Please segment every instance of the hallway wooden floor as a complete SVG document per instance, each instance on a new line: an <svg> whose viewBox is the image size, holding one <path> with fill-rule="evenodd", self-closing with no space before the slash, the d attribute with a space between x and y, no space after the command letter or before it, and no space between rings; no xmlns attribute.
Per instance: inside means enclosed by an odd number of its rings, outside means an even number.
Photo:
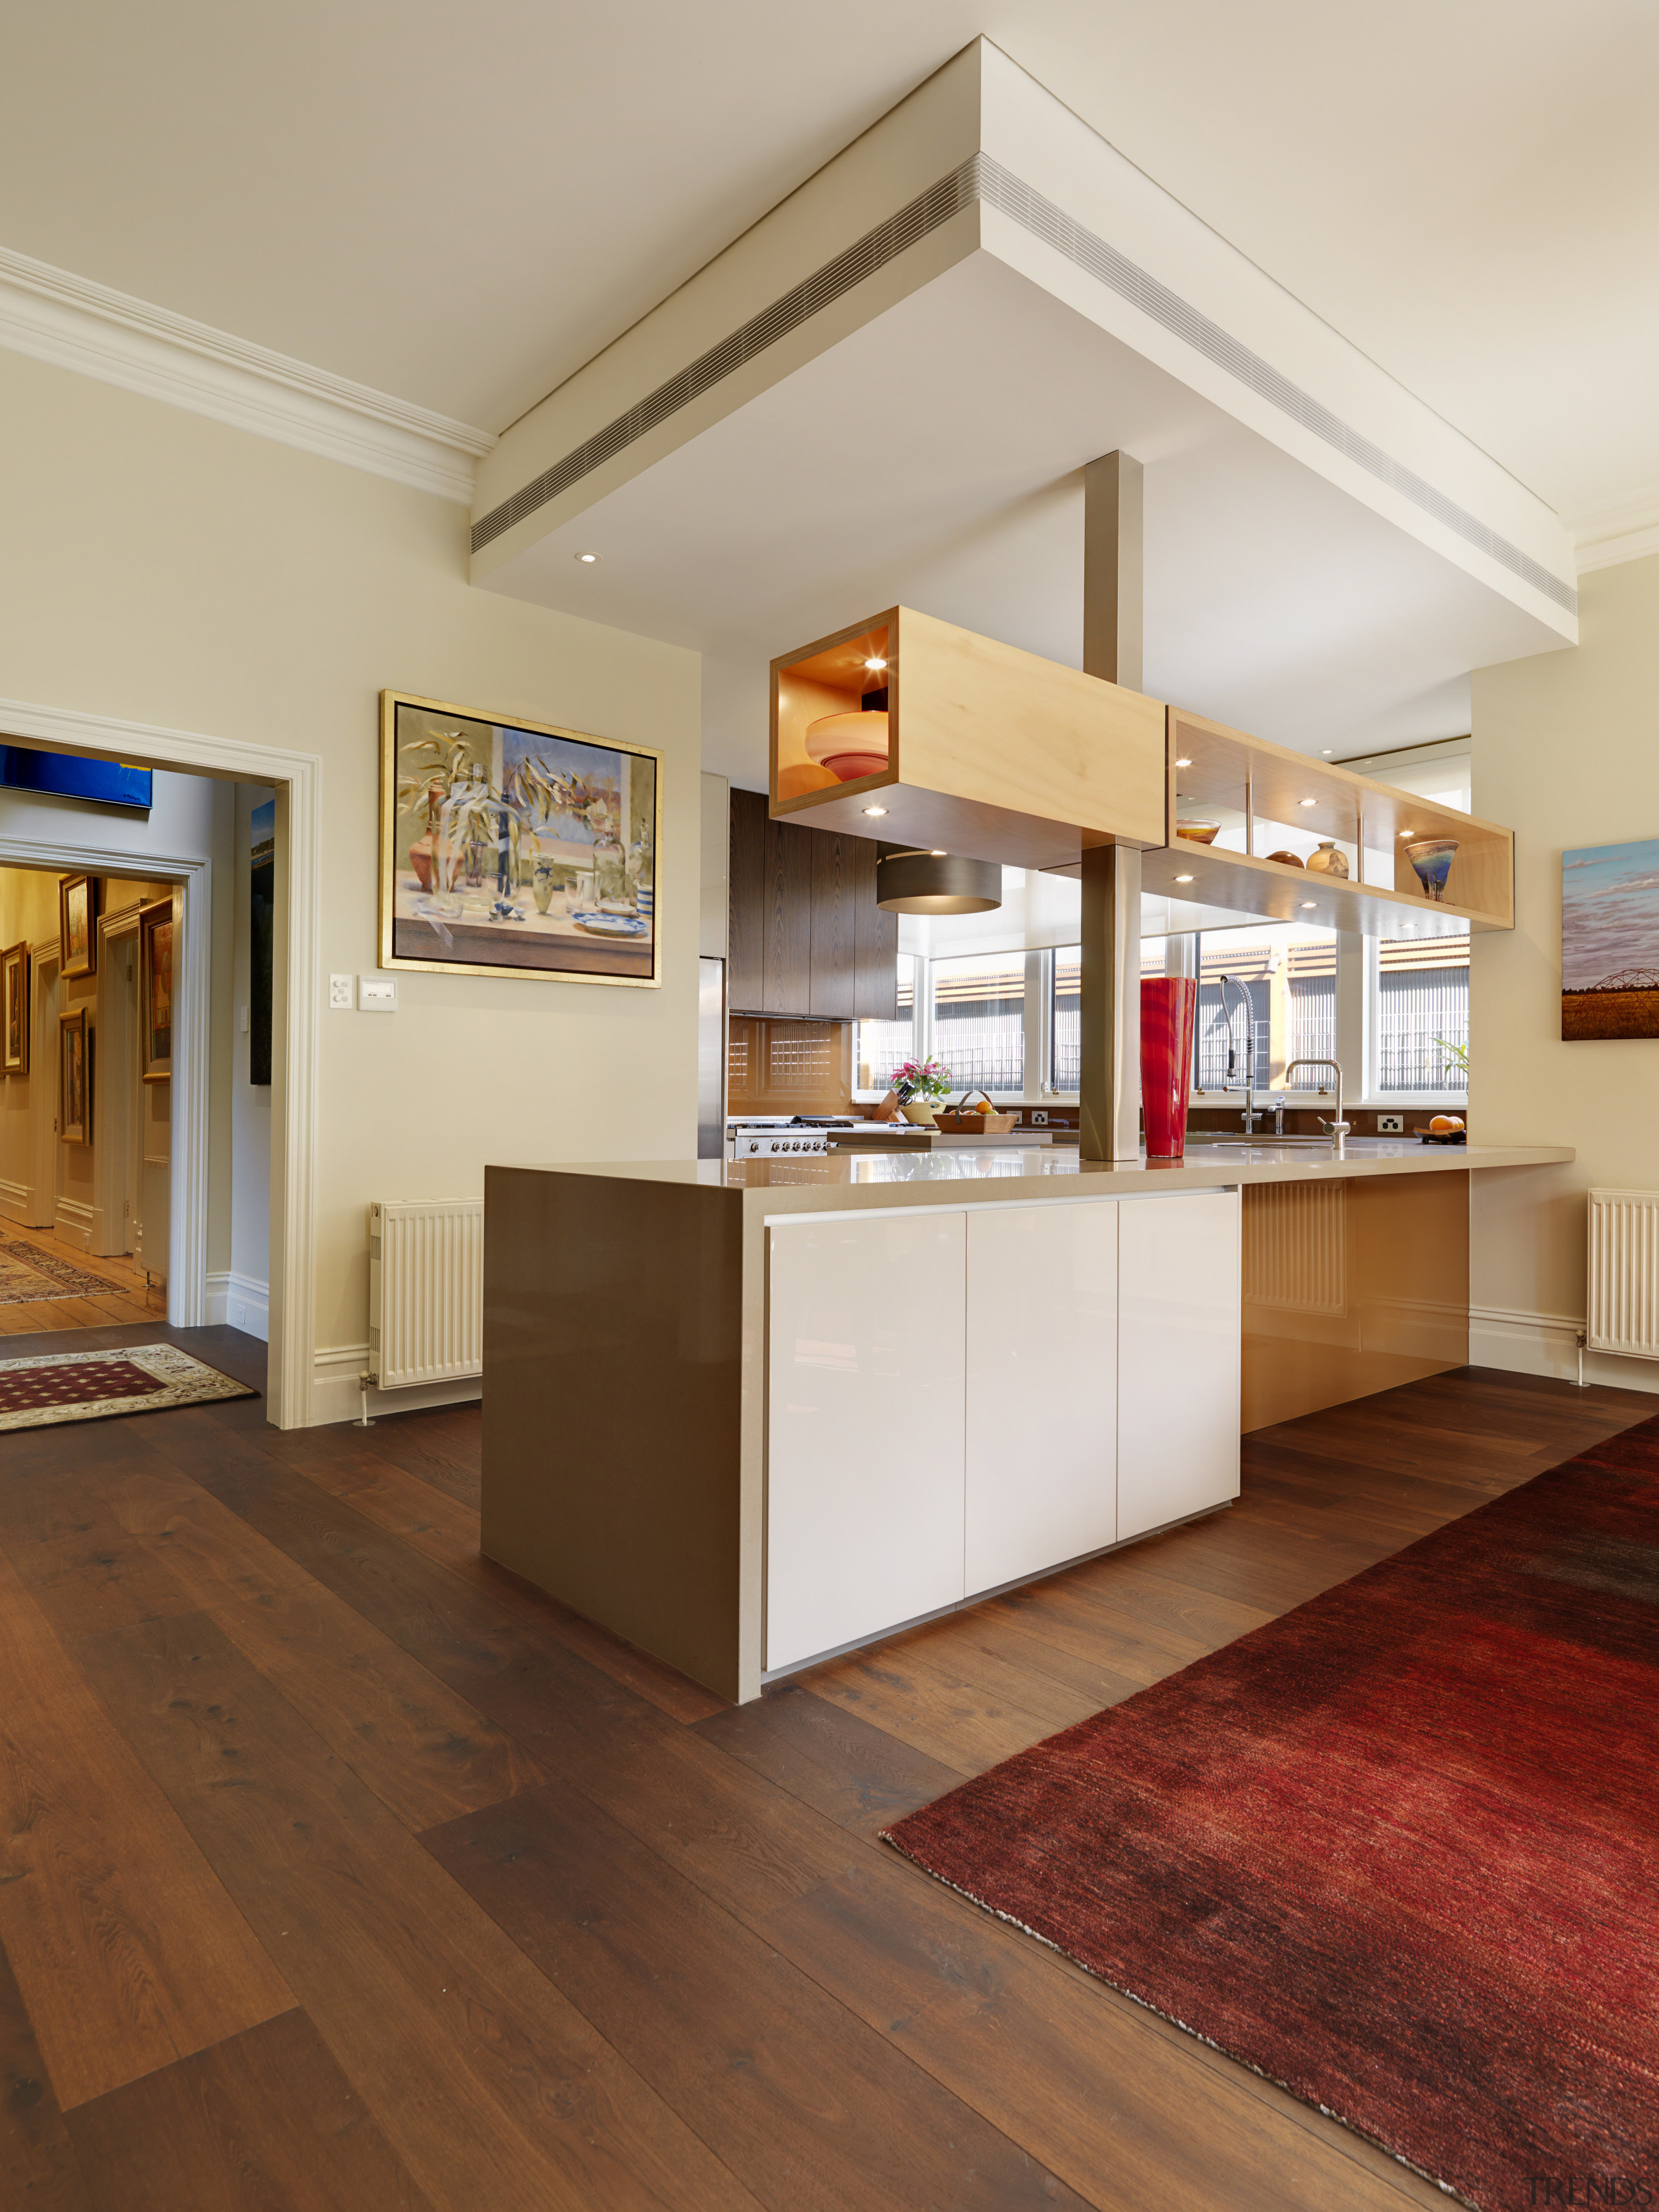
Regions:
<svg viewBox="0 0 1659 2212"><path fill-rule="evenodd" d="M1659 1406L1650 1397L1467 1370L1249 1438L1244 1501L1233 1511L957 1616L731 1710L477 1558L476 1407L280 1436L256 1400L0 1437L0 2203L99 2212L646 2212L1180 2208L1368 2212L1446 2199L1364 2142L945 1890L875 1840L879 1827L982 1766L1176 1668ZM232 1332L150 1326L64 1337L63 1349L170 1339L258 1383L264 1348Z"/></svg>
<svg viewBox="0 0 1659 2212"><path fill-rule="evenodd" d="M40 1300L30 1298L0 1303L0 1338L166 1320L166 1285L148 1284L143 1268L131 1257L93 1257L48 1230L0 1222L0 1244L33 1249L100 1281L105 1288ZM27 1346L0 1347L0 1358L27 1355Z"/></svg>

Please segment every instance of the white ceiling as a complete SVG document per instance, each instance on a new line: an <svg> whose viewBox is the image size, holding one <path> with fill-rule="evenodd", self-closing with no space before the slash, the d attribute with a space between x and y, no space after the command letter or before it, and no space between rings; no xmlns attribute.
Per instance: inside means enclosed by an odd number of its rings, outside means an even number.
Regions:
<svg viewBox="0 0 1659 2212"><path fill-rule="evenodd" d="M9 10L0 58L0 243L447 415L499 431L981 31L1144 169L1510 469L1569 520L1659 486L1659 416L1650 392L1659 336L1659 134L1651 126L1659 9L1642 0L1395 0L1383 10L1314 0L1193 0L1178 9L1120 0L840 0L834 10L766 0L613 0L603 9L501 0L293 0L278 10L164 0L140 9L63 0Z"/></svg>
<svg viewBox="0 0 1659 2212"><path fill-rule="evenodd" d="M704 656L704 765L752 788L765 784L770 658L902 602L1062 662L1078 662L1082 636L1082 458L1121 445L1146 463L1145 689L1299 750L1343 754L1444 737L1468 727L1468 668L1538 650L1545 635L1521 610L1255 434L998 258L972 255L543 537L492 581L517 595L700 649Z"/></svg>

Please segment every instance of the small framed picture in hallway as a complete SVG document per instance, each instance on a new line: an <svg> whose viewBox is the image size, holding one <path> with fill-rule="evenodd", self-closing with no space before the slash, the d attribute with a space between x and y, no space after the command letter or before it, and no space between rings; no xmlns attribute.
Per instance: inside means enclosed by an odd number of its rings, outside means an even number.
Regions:
<svg viewBox="0 0 1659 2212"><path fill-rule="evenodd" d="M98 879L86 874L59 878L61 978L69 979L90 975L96 969Z"/></svg>
<svg viewBox="0 0 1659 2212"><path fill-rule="evenodd" d="M0 952L0 1072L8 1074L27 1074L29 1060L29 949L26 939Z"/></svg>
<svg viewBox="0 0 1659 2212"><path fill-rule="evenodd" d="M60 1140L66 1144L89 1145L92 1141L91 1043L84 1007L59 1017L58 1120Z"/></svg>
<svg viewBox="0 0 1659 2212"><path fill-rule="evenodd" d="M173 902L172 896L142 908L139 915L141 953L141 1031L142 1079L148 1084L170 1080L173 1073Z"/></svg>

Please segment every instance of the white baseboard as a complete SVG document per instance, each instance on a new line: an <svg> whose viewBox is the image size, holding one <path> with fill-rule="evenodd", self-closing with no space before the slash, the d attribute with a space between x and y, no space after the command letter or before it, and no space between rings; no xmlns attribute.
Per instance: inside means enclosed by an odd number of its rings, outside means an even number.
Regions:
<svg viewBox="0 0 1659 2212"><path fill-rule="evenodd" d="M33 1187L0 1177L0 1218L15 1222L20 1225L31 1225L30 1216L33 1207Z"/></svg>
<svg viewBox="0 0 1659 2212"><path fill-rule="evenodd" d="M1512 1310L1470 1308L1469 1362L1474 1364L1575 1382L1578 1379L1578 1340L1585 1328L1583 1317ZM1583 1362L1583 1380L1591 1383L1659 1394L1659 1362L1586 1351Z"/></svg>
<svg viewBox="0 0 1659 2212"><path fill-rule="evenodd" d="M232 1271L210 1272L206 1277L206 1322L210 1325L228 1325L269 1343L269 1285Z"/></svg>
<svg viewBox="0 0 1659 2212"><path fill-rule="evenodd" d="M367 1344L319 1348L313 1356L313 1425L357 1420L362 1406L358 1378L368 1368L369 1349ZM483 1394L482 1377L475 1376L450 1382L386 1391L372 1387L368 1393L369 1417L477 1401Z"/></svg>
<svg viewBox="0 0 1659 2212"><path fill-rule="evenodd" d="M90 1252L94 1211L91 1206L59 1196L55 1201L52 1232L66 1242L77 1244L84 1250Z"/></svg>

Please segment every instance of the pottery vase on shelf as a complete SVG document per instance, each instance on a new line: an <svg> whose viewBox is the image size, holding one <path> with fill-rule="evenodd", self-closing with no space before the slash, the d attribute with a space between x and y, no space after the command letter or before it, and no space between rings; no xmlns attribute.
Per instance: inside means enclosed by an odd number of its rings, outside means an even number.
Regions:
<svg viewBox="0 0 1659 2212"><path fill-rule="evenodd" d="M1417 841L1406 845L1407 855L1426 896L1437 902L1443 902L1452 860L1459 848L1460 841L1455 838L1434 838Z"/></svg>
<svg viewBox="0 0 1659 2212"><path fill-rule="evenodd" d="M1321 841L1316 852L1308 857L1305 865L1306 871L1327 875L1336 879L1347 879L1350 876L1350 866L1347 859L1333 841Z"/></svg>
<svg viewBox="0 0 1659 2212"><path fill-rule="evenodd" d="M1141 1087L1146 1152L1149 1158L1174 1158L1183 1155L1188 1118L1192 1050L1198 985L1190 976L1143 979L1140 988Z"/></svg>

